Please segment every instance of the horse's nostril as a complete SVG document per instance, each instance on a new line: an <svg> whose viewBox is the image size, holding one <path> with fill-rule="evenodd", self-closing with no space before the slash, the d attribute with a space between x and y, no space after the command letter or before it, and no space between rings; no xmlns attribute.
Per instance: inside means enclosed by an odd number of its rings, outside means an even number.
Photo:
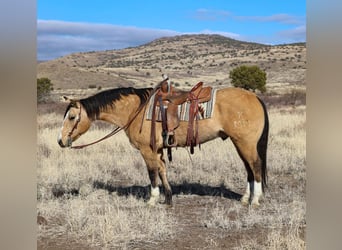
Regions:
<svg viewBox="0 0 342 250"><path fill-rule="evenodd" d="M65 146L60 138L58 141L58 143L61 147L65 147Z"/></svg>

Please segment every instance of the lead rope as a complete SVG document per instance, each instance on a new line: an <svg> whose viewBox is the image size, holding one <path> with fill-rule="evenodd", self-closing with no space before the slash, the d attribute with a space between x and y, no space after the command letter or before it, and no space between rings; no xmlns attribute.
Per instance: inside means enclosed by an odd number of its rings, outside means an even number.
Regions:
<svg viewBox="0 0 342 250"><path fill-rule="evenodd" d="M120 127L115 128L115 129L108 134L102 138L96 141L86 144L74 146L72 146L69 148L75 149L79 149L95 144L104 140L116 134L122 130L127 129L133 121L144 108L144 115L142 116L142 120L139 133L140 132L141 133L143 121L145 116L146 108L152 96L157 90L164 81L168 80L170 79L166 76L164 80L159 83L152 91L149 95L146 102L140 105L136 112L136 113L128 123L124 126L120 128ZM80 119L81 110L80 111L79 118L78 120L73 129L73 130L76 129L75 126L79 123ZM80 108L81 109L81 105Z"/></svg>
<svg viewBox="0 0 342 250"><path fill-rule="evenodd" d="M88 146L95 144L104 140L116 134L122 130L126 130L131 124L138 115L143 108L144 108L145 104L145 103L141 105L140 105L135 114L127 123L127 124L122 127L117 127L112 131L108 134L102 138L93 142L86 144L74 146L72 146L69 148L76 149L81 149ZM77 123L74 125L78 124L78 123L80 119L80 115L79 114L79 119ZM80 107L81 109L81 106Z"/></svg>
<svg viewBox="0 0 342 250"><path fill-rule="evenodd" d="M74 146L72 146L69 148L76 149L81 149L88 146L95 144L104 140L114 135L119 132L123 129L124 129L124 127L120 128L122 127L116 127L115 129L108 134L102 138L93 142L86 144Z"/></svg>

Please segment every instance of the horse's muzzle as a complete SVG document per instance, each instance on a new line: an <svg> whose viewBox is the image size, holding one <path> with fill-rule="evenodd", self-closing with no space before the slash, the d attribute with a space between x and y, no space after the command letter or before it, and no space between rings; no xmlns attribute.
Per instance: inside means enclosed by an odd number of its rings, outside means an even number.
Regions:
<svg viewBox="0 0 342 250"><path fill-rule="evenodd" d="M62 147L66 147L65 146L60 138L59 140L58 138L58 145L59 143L60 147L64 148Z"/></svg>
<svg viewBox="0 0 342 250"><path fill-rule="evenodd" d="M71 147L72 143L72 141L71 137L69 137L67 138L67 142L65 145L62 140L63 139L59 139L58 141L58 145L59 143L60 147L64 148L65 147Z"/></svg>
<svg viewBox="0 0 342 250"><path fill-rule="evenodd" d="M60 146L61 147L63 148L66 147L63 143L61 139L60 140L59 138L58 143Z"/></svg>

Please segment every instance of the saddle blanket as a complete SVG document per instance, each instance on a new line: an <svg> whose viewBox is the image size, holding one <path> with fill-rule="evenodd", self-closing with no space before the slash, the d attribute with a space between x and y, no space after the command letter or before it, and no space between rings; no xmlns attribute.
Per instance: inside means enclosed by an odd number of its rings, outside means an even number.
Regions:
<svg viewBox="0 0 342 250"><path fill-rule="evenodd" d="M212 87L211 95L211 99L207 102L199 103L199 104L203 109L204 111L203 118L200 114L200 119L206 119L211 118L212 115L214 111L214 107L216 98L216 93L217 89L213 88ZM190 103L186 102L178 106L178 116L181 122L182 121L189 121L189 115ZM153 106L155 95L155 93L151 98L147 108L146 117L147 120L152 120ZM156 119L157 121L161 121L161 114L159 106L156 106L155 113L156 111Z"/></svg>

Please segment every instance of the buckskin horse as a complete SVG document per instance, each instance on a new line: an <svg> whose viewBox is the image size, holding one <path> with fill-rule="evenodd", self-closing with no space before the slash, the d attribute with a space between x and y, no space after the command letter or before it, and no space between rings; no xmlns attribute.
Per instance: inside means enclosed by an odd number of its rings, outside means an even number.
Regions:
<svg viewBox="0 0 342 250"><path fill-rule="evenodd" d="M65 111L63 124L58 137L58 142L61 147L75 147L71 144L88 130L94 121L100 120L112 123L125 132L131 144L140 151L146 164L151 184L151 192L148 204L153 205L158 201L160 193L158 183L158 175L165 190L165 203L172 206L172 190L167 178L167 173L163 150L165 146L163 142L161 121L155 124L155 144L156 150L152 149L150 138L152 121L146 119L144 106L149 102L153 89L149 88L138 89L130 87L106 90L82 99L71 99L64 96L65 100L69 103ZM198 120L198 143L204 143L219 137L224 140L230 138L244 164L247 174L247 187L241 199L242 204L259 206L259 200L262 195L267 184L267 177L266 158L269 122L266 108L264 104L255 93L239 88L228 87L217 90L213 113L210 119ZM187 127L187 121L180 121L177 131L177 147L186 147Z"/></svg>

